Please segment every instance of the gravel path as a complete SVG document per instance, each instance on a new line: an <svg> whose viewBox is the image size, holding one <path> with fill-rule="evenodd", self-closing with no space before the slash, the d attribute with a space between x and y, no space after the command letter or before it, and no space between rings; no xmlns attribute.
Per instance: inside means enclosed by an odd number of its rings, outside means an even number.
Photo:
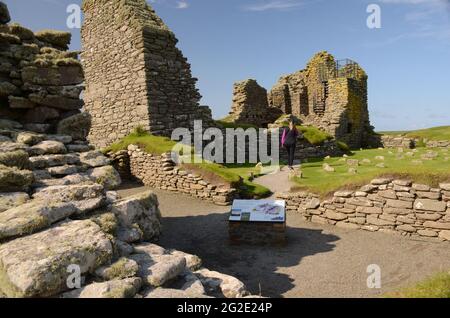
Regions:
<svg viewBox="0 0 450 318"><path fill-rule="evenodd" d="M267 174L255 179L254 182L263 186L271 190L274 194L277 192L288 192L295 184L289 180L290 169L284 166L282 170L272 174ZM294 166L295 170L299 166ZM271 196L274 198L274 195Z"/></svg>
<svg viewBox="0 0 450 318"><path fill-rule="evenodd" d="M293 214L288 215L288 243L287 247L229 246L227 234L227 207L221 207L184 195L155 190L158 196L163 217L163 233L159 244L166 248L174 248L195 254L202 258L206 267L236 276L242 280L253 293L271 297L376 297L386 292L415 283L434 273L450 269L450 244L417 241L394 235L342 229L331 226L319 225L303 221L300 216ZM382 288L377 290L367 288L367 267L370 263L381 266ZM123 197L146 189L129 184L130 188L119 191Z"/></svg>

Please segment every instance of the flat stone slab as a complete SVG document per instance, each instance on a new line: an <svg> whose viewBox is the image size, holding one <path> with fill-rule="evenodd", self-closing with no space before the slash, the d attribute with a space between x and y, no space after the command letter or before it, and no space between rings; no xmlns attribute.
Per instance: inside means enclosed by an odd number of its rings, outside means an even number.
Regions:
<svg viewBox="0 0 450 318"><path fill-rule="evenodd" d="M27 193L23 192L15 192L11 193L0 193L0 212L3 212L11 208L13 208L21 205L25 203L29 200L29 196Z"/></svg>
<svg viewBox="0 0 450 318"><path fill-rule="evenodd" d="M186 262L185 258L181 256L163 255L135 254L128 257L137 262L139 266L138 276L142 278L145 284L155 287L159 287L168 281L175 278L184 272L186 268Z"/></svg>
<svg viewBox="0 0 450 318"><path fill-rule="evenodd" d="M31 234L45 228L58 221L65 219L78 211L78 209L71 203L51 203L39 200L34 200L27 203L0 213L0 240L26 234Z"/></svg>
<svg viewBox="0 0 450 318"><path fill-rule="evenodd" d="M82 288L69 292L63 294L61 298L131 298L135 296L139 290L142 284L142 279L134 277L120 280L113 280L105 282L99 283L94 283Z"/></svg>
<svg viewBox="0 0 450 318"><path fill-rule="evenodd" d="M186 298L212 298L202 294L193 293L192 291L181 290L177 289L163 288L158 288L150 290L146 293L145 298L173 298L177 299Z"/></svg>
<svg viewBox="0 0 450 318"><path fill-rule="evenodd" d="M40 297L51 296L67 290L67 280L70 274L67 269L69 265L80 265L80 274L92 272L98 267L110 261L113 253L111 242L96 224L88 219L81 221L73 221L64 223L39 233L14 240L10 242L0 245L0 291L9 297Z"/></svg>
<svg viewBox="0 0 450 318"><path fill-rule="evenodd" d="M249 294L245 286L241 281L234 277L214 271L211 271L207 269L202 269L195 272L194 273L200 280L207 290L207 292L220 292L224 297L229 298L238 298L243 297Z"/></svg>

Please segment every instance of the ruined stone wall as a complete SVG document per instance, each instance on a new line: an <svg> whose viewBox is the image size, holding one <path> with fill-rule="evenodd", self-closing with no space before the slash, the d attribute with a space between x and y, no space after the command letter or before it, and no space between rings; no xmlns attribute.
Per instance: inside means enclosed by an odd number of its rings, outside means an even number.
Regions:
<svg viewBox="0 0 450 318"><path fill-rule="evenodd" d="M278 108L270 108L268 102L267 90L259 85L256 80L248 79L234 84L233 95L233 102L230 114L229 115L228 120L237 123L250 124L259 127L264 127L276 120L282 113Z"/></svg>
<svg viewBox="0 0 450 318"><path fill-rule="evenodd" d="M144 0L125 0L121 1L105 0L84 0L83 7L85 17L82 33L83 52L82 57L86 81L86 92L84 97L87 111L92 115L92 127L89 138L96 146L105 146L128 134L138 125L157 135L170 136L174 128L181 127L192 128L194 119L202 119L205 127L213 124L209 111L199 107L200 94L195 86L197 80L191 76L190 66L180 50L176 46L177 40L175 36Z"/></svg>
<svg viewBox="0 0 450 318"><path fill-rule="evenodd" d="M129 163L130 167L131 175L139 181L146 185L154 188L187 194L204 200L211 201L218 205L230 205L237 194L235 189L225 182L212 182L198 174L188 172L186 169L176 165L171 158L169 154L164 154L160 156L149 154L141 150L138 146L130 145L128 148L128 155L129 159L123 159L123 155L121 156L123 161ZM125 170L123 166L119 171ZM120 158L116 157L116 160Z"/></svg>
<svg viewBox="0 0 450 318"><path fill-rule="evenodd" d="M83 105L83 101L79 97L83 87L79 85L83 80L83 73L77 52L71 52L67 50L71 39L71 33L49 30L43 30L36 33L16 23L9 23L9 15L5 5L0 25L0 118L19 121L26 129L41 133L56 132L58 123L63 119L79 113Z"/></svg>
<svg viewBox="0 0 450 318"><path fill-rule="evenodd" d="M294 193L283 193L277 194L277 198L286 200L287 211L293 213L300 213L309 221L324 224L329 224L348 229L360 229L375 232L396 233L406 236L428 238L450 241L450 184L442 184L437 188L404 180L382 179L375 179L369 184L364 186L357 191L337 191L331 199L322 200L316 195L304 192Z"/></svg>
<svg viewBox="0 0 450 318"><path fill-rule="evenodd" d="M403 148L410 149L415 148L415 142L413 138L404 137L400 136L382 135L380 138L381 141L381 145L385 148Z"/></svg>
<svg viewBox="0 0 450 318"><path fill-rule="evenodd" d="M337 139L346 142L350 147L358 148L367 144L372 130L369 120L369 115L367 103L367 75L356 63L340 68L332 55L326 52L319 52L308 63L306 69L280 78L279 82L273 87L268 96L270 106L280 108L285 114L289 113L295 115L306 125L313 125L327 132Z"/></svg>

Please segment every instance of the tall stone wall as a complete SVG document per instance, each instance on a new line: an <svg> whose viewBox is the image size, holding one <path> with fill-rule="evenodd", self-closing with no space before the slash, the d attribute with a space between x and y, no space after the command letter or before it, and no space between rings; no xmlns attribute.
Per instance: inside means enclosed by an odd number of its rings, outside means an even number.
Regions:
<svg viewBox="0 0 450 318"><path fill-rule="evenodd" d="M270 108L268 103L267 90L259 85L255 79L248 79L247 80L241 81L234 84L233 95L233 104L228 119L236 123L251 124L261 128L276 120L282 113L278 108Z"/></svg>
<svg viewBox="0 0 450 318"><path fill-rule="evenodd" d="M71 33L49 30L43 30L36 33L16 23L9 23L9 13L6 6L2 2L0 25L0 118L4 118L19 121L26 129L41 133L56 132L58 123L63 119L79 113L83 105L83 101L79 97L83 87L79 85L83 82L83 73L77 52L71 52L67 50L71 39Z"/></svg>
<svg viewBox="0 0 450 318"><path fill-rule="evenodd" d="M316 195L304 192L292 193L278 193L277 198L286 200L287 211L301 213L306 219L316 223L329 224L348 229L360 229L375 232L375 231L398 234L406 236L437 239L450 241L450 184L444 182L438 187L434 188L427 185L414 183L408 180L395 180L387 178L371 180L371 183L362 187L356 191L337 191L331 199L322 200Z"/></svg>
<svg viewBox="0 0 450 318"><path fill-rule="evenodd" d="M363 69L354 62L344 65L339 64L332 55L326 52L318 52L308 63L306 69L281 77L268 94L269 106L279 108L286 114L292 114L296 116L306 125L313 125L326 131L337 139L346 142L350 147L357 148L367 145L372 129L370 125L367 101L367 76Z"/></svg>
<svg viewBox="0 0 450 318"><path fill-rule="evenodd" d="M177 41L175 36L144 0L83 0L83 9L85 18L82 30L82 60L86 80L85 107L92 117L92 127L89 138L96 146L105 146L128 134L138 125L157 135L170 136L174 128L181 127L192 128L194 120L202 119L204 127L212 124L210 113L205 107L199 107L200 95L195 85L197 80L191 76L190 66L180 50L176 47Z"/></svg>

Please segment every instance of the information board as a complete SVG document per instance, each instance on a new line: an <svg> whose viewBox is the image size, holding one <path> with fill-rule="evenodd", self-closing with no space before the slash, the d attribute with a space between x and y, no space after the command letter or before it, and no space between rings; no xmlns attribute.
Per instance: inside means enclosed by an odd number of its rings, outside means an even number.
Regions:
<svg viewBox="0 0 450 318"><path fill-rule="evenodd" d="M230 216L229 221L252 222L285 222L285 200L234 200Z"/></svg>

